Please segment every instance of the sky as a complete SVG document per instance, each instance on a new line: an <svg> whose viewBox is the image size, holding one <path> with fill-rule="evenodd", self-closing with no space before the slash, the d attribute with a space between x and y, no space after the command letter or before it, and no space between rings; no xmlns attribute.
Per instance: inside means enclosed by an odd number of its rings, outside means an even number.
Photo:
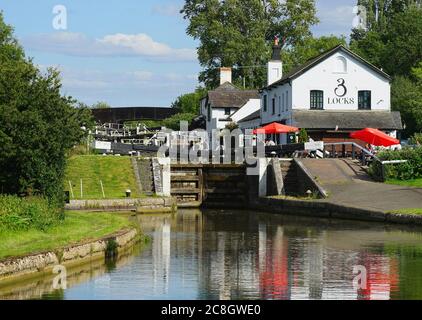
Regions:
<svg viewBox="0 0 422 320"><path fill-rule="evenodd" d="M0 0L0 7L6 22L14 27L15 35L23 46L26 52L42 70L52 66L58 68L61 72L64 93L90 105L102 100L115 107L134 106L169 106L179 95L193 91L199 84L197 78L201 68L197 60L196 49L199 44L186 34L187 23L179 12L184 1L179 0ZM320 23L311 30L316 36L329 35L349 35L353 22L353 7L358 0L316 0Z"/></svg>

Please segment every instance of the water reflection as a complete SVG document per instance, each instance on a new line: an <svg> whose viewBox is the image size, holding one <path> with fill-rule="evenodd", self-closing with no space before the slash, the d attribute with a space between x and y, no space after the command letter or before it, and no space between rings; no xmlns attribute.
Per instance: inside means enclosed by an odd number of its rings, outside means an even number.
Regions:
<svg viewBox="0 0 422 320"><path fill-rule="evenodd" d="M174 215L141 215L137 218L144 231L152 237L151 245L134 252L131 258L112 267L74 284L58 296L67 299L365 299L422 299L422 236L421 229L369 223L278 216L245 212L207 211L182 211ZM368 271L368 283L365 289L353 288L353 266L364 265ZM42 296L40 288L37 296Z"/></svg>
<svg viewBox="0 0 422 320"><path fill-rule="evenodd" d="M396 249L405 246L418 250L422 239L421 233L397 227L346 221L334 221L287 217L279 217L241 212L208 211L204 213L188 211L174 216L153 217L140 216L139 219L145 230L153 235L152 250L143 253L144 262L151 260L154 279L154 291L158 294L147 298L192 299L391 299L401 297L399 284L400 274L399 259L401 255ZM353 286L353 267L357 265L364 265L368 271L368 281L366 289L356 290ZM414 279L421 282L421 277L418 273Z"/></svg>

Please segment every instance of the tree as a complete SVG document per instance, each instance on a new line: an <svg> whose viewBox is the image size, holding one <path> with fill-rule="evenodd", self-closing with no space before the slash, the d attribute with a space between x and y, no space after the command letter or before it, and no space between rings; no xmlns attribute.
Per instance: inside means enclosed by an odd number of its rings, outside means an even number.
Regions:
<svg viewBox="0 0 422 320"><path fill-rule="evenodd" d="M287 0L282 2L277 0L187 0L181 12L189 22L187 34L200 42L198 53L199 61L204 70L200 73L199 80L204 83L207 89L215 88L219 83L219 67L233 67L233 82L239 86L245 82L248 88L262 87L265 83L266 75L265 65L270 57L274 37L278 35L284 39L283 43L286 48L297 45L306 37L311 35L310 27L318 22L314 0Z"/></svg>
<svg viewBox="0 0 422 320"><path fill-rule="evenodd" d="M422 62L420 62L416 67L412 68L412 74L417 82L422 85Z"/></svg>
<svg viewBox="0 0 422 320"><path fill-rule="evenodd" d="M351 37L351 47L355 52L382 69L393 77L392 88L392 108L400 112L406 125L405 136L410 136L414 133L422 131L422 66L419 64L422 60L422 0L359 0L357 4L365 6L368 13L367 20L367 30L354 30Z"/></svg>
<svg viewBox="0 0 422 320"><path fill-rule="evenodd" d="M177 113L171 117L164 120L163 121L163 126L166 126L164 127L177 131L181 130L180 129L180 122L183 121L187 121L189 125L191 124L193 119L197 116L197 114L187 113Z"/></svg>
<svg viewBox="0 0 422 320"><path fill-rule="evenodd" d="M393 75L409 75L414 67L422 60L422 7L412 7L405 12L395 15L388 33L386 36L387 44L384 59L384 66L387 72Z"/></svg>
<svg viewBox="0 0 422 320"><path fill-rule="evenodd" d="M98 102L94 104L93 104L91 108L94 109L108 109L112 107L106 102L100 101Z"/></svg>
<svg viewBox="0 0 422 320"><path fill-rule="evenodd" d="M409 75L412 67L418 62L422 60L422 0L359 0L357 4L365 6L367 13L367 30L357 29L353 30L351 38L351 49L375 65L383 69L392 76L399 75Z"/></svg>
<svg viewBox="0 0 422 320"><path fill-rule="evenodd" d="M365 12L362 12L362 14L366 14L366 31L370 32L371 31L377 32L382 34L388 32L390 26L392 21L396 15L402 13L406 11L410 8L422 4L422 0L358 0L357 5L365 8ZM361 34L362 30L358 29L354 29L352 35L352 39L360 38L359 37Z"/></svg>
<svg viewBox="0 0 422 320"><path fill-rule="evenodd" d="M13 35L13 29L4 23L2 14L0 14L0 143L1 147L0 158L0 189L2 193L27 195L36 194L46 196L52 201L61 199L63 195L62 183L66 161L66 152L86 136L86 131L80 130L82 126L88 127L91 123L90 111L83 107L79 108L75 100L70 97L65 97L60 94L61 86L59 72L54 69L49 69L44 73L40 72L26 56Z"/></svg>
<svg viewBox="0 0 422 320"><path fill-rule="evenodd" d="M305 143L309 142L309 137L306 129L302 128L302 130L301 128L298 135L298 139L299 143Z"/></svg>
<svg viewBox="0 0 422 320"><path fill-rule="evenodd" d="M294 67L301 65L310 59L315 57L326 51L331 49L340 44L345 46L347 45L345 37L339 37L332 35L331 36L313 37L308 37L294 47L288 49L283 52L283 71L288 72Z"/></svg>
<svg viewBox="0 0 422 320"><path fill-rule="evenodd" d="M206 96L206 91L203 87L198 87L195 91L195 92L182 95L177 98L172 104L172 108L173 108L177 109L178 113L184 113L199 114L200 102L200 100Z"/></svg>
<svg viewBox="0 0 422 320"><path fill-rule="evenodd" d="M393 110L401 112L401 115L406 127L404 133L406 137L409 137L416 132L422 132L422 85L415 82L408 78L401 76L397 76L392 83L392 106Z"/></svg>

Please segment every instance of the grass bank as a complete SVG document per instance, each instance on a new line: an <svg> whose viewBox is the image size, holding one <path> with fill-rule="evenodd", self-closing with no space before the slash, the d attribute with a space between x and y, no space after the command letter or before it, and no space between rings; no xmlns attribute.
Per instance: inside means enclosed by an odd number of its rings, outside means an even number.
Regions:
<svg viewBox="0 0 422 320"><path fill-rule="evenodd" d="M405 209L397 210L390 213L397 214L407 214L418 215L422 215L422 208L412 208L408 209Z"/></svg>
<svg viewBox="0 0 422 320"><path fill-rule="evenodd" d="M404 180L389 179L386 183L395 185L408 186L413 187L417 187L422 188L422 179Z"/></svg>
<svg viewBox="0 0 422 320"><path fill-rule="evenodd" d="M73 198L71 193L71 199L79 200L88 199L104 199L101 184L102 183L106 199L117 199L126 197L125 192L129 188L132 192L132 197L140 197L135 178L130 157L125 157L93 155L91 156L73 156L68 161L64 185L65 190L69 191L73 191ZM81 179L82 181L82 193L81 190Z"/></svg>
<svg viewBox="0 0 422 320"><path fill-rule="evenodd" d="M44 231L35 229L14 231L2 231L0 234L0 259L33 253L52 250L90 240L94 240L108 235L126 228L135 226L125 215L121 215L102 213L66 212L65 219L56 225L51 227Z"/></svg>

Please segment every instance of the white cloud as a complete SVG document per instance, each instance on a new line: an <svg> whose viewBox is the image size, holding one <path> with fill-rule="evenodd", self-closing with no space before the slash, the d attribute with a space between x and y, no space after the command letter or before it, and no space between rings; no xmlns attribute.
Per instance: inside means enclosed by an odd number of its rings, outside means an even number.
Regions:
<svg viewBox="0 0 422 320"><path fill-rule="evenodd" d="M180 16L180 11L182 7L181 5L177 5L173 3L165 3L167 4L162 4L153 6L152 11L153 13L165 16Z"/></svg>
<svg viewBox="0 0 422 320"><path fill-rule="evenodd" d="M61 71L62 82L66 90L81 89L85 89L89 88L94 89L106 89L137 88L141 86L145 88L152 87L162 87L171 86L179 84L184 85L194 83L197 81L197 76L190 74L180 74L170 73L156 74L147 70L142 70L115 72L107 71L66 68L68 67L54 66Z"/></svg>
<svg viewBox="0 0 422 320"><path fill-rule="evenodd" d="M96 39L92 39L81 33L61 32L35 35L22 39L25 48L39 51L59 53L67 55L92 57L105 56L111 57L116 56L120 57L125 56L140 56L152 59L157 59L169 61L196 61L197 55L195 49L185 48L173 48L166 44L155 41L148 35L143 33L137 34L127 34L119 33L111 35L107 35L102 38Z"/></svg>
<svg viewBox="0 0 422 320"><path fill-rule="evenodd" d="M197 76L193 74L181 73L183 74L171 73L154 73L147 70L140 70L116 72L88 69L78 69L56 66L61 72L63 88L62 90L63 94L70 95L82 102L92 104L98 101L106 101L114 106L136 106L140 105L163 106L169 106L176 97L183 93L192 92L197 85Z"/></svg>

